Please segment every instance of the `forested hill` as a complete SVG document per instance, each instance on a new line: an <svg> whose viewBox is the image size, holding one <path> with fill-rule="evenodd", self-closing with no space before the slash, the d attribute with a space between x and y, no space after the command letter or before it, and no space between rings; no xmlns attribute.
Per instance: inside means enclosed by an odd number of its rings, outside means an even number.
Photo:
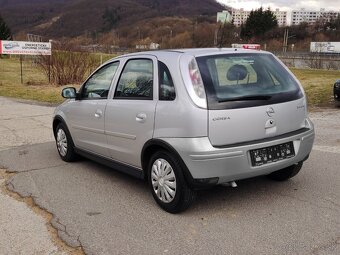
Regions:
<svg viewBox="0 0 340 255"><path fill-rule="evenodd" d="M15 34L22 33L33 33L46 36L53 38L64 37L75 37L87 33L100 32L104 33L113 29L124 27L134 27L139 26L140 22L155 19L161 22L162 18L175 17L183 17L193 19L200 17L215 17L217 10L218 12L226 8L214 0L96 0L98 1L90 0L0 0L0 13L6 21Z"/></svg>

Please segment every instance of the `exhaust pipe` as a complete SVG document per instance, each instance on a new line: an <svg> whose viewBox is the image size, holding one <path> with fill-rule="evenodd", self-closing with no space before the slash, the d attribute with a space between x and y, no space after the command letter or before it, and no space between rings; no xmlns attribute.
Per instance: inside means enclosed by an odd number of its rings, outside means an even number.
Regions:
<svg viewBox="0 0 340 255"><path fill-rule="evenodd" d="M231 186L232 188L236 188L237 187L237 183L235 181L231 181L231 182L222 183L221 185L226 187Z"/></svg>
<svg viewBox="0 0 340 255"><path fill-rule="evenodd" d="M233 181L230 183L231 187L236 188L237 187L237 183L234 181Z"/></svg>

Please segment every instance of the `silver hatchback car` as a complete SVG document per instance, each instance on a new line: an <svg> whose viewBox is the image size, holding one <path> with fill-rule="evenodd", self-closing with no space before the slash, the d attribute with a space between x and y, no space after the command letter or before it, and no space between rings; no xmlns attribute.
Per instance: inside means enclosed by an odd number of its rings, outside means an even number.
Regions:
<svg viewBox="0 0 340 255"><path fill-rule="evenodd" d="M155 200L166 211L176 213L188 208L195 196L195 190L221 184L236 186L235 181L256 176L266 175L272 179L280 181L286 180L296 175L311 152L314 139L314 127L307 115L306 97L300 83L294 76L275 56L268 52L239 49L214 49L165 50L130 54L112 59L101 66L86 80L78 92L73 88L63 88L62 96L69 99L55 109L53 124L54 134L59 155L65 162L73 161L80 155L87 157L134 176L146 179Z"/></svg>

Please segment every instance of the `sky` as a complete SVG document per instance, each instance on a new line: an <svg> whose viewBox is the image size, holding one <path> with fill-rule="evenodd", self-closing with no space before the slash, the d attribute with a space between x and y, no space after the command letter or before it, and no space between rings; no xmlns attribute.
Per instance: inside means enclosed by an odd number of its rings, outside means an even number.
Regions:
<svg viewBox="0 0 340 255"><path fill-rule="evenodd" d="M340 0L321 0L317 1L313 0L308 0L304 1L298 0L271 0L255 1L233 0L216 0L221 3L237 9L243 8L247 10L257 9L262 6L265 8L269 7L272 9L280 8L280 10L285 11L290 11L293 9L298 9L298 10L302 8L314 10L320 10L320 8L324 8L328 10L340 11Z"/></svg>

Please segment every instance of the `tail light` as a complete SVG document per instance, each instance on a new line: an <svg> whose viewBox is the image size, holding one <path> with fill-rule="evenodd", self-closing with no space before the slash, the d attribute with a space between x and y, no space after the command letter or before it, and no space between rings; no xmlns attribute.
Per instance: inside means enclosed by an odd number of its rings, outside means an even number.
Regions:
<svg viewBox="0 0 340 255"><path fill-rule="evenodd" d="M187 91L189 95L192 100L198 107L206 109L207 108L206 95L204 86L200 71L198 67L197 63L194 57L189 55L183 55L181 58L180 67L185 86Z"/></svg>
<svg viewBox="0 0 340 255"><path fill-rule="evenodd" d="M198 68L198 66L195 59L194 58L190 61L189 66L189 73L191 80L193 88L196 94L199 98L206 98L206 96L204 86L200 72Z"/></svg>

